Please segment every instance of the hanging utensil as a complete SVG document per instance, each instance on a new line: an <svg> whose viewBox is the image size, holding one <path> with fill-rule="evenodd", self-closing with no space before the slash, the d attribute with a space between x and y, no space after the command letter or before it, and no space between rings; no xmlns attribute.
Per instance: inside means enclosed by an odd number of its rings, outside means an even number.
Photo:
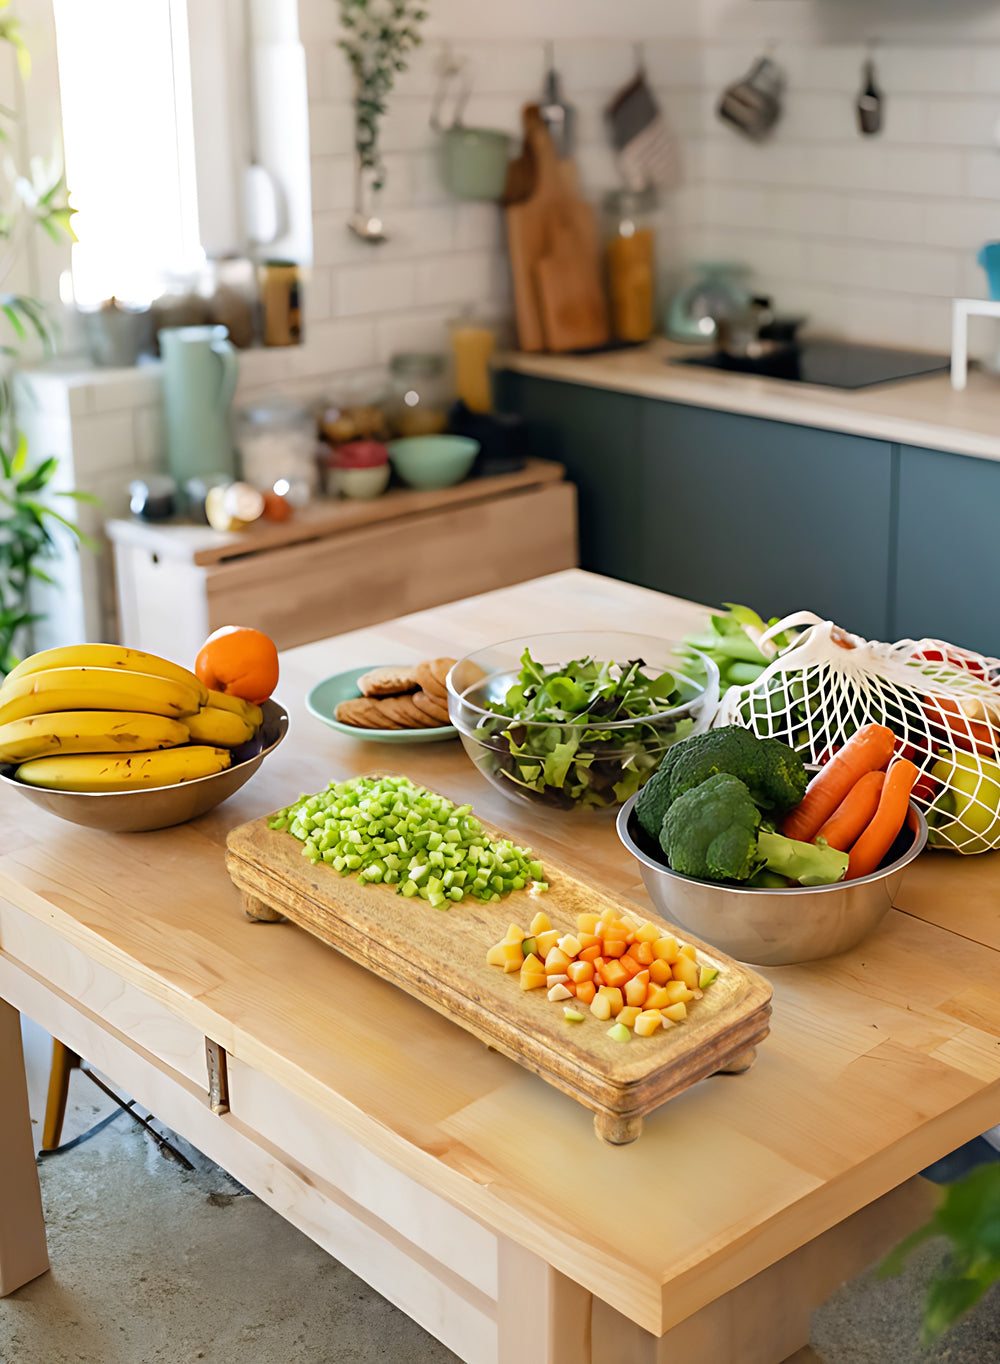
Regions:
<svg viewBox="0 0 1000 1364"><path fill-rule="evenodd" d="M244 170L243 199L245 229L248 240L255 245L268 245L276 240L284 228L285 212L280 188L271 172L261 163L259 153L258 121L259 117L256 74L257 51L254 43L250 0L244 0L243 14L246 58L245 87L249 163Z"/></svg>
<svg viewBox="0 0 1000 1364"><path fill-rule="evenodd" d="M884 97L876 83L874 61L870 56L864 63L862 74L862 88L856 102L856 108L859 130L862 135L875 135L882 129Z"/></svg>
<svg viewBox="0 0 1000 1364"><path fill-rule="evenodd" d="M780 116L784 76L782 71L768 55L757 60L746 76L725 89L717 107L718 116L754 140L761 140L768 134Z"/></svg>
<svg viewBox="0 0 1000 1364"><path fill-rule="evenodd" d="M545 43L547 68L540 105L540 112L558 158L564 159L572 155L575 138L576 115L574 108L563 99L560 78L554 67L554 43L550 40Z"/></svg>

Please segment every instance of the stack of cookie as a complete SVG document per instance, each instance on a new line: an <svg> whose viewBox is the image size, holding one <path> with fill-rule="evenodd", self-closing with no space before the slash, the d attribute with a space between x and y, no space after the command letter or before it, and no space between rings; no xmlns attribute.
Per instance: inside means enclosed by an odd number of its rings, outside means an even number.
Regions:
<svg viewBox="0 0 1000 1364"><path fill-rule="evenodd" d="M357 683L362 696L339 702L334 716L339 722L361 729L399 730L441 727L450 724L445 679L455 660L451 658L437 658L410 665L376 667L359 677Z"/></svg>

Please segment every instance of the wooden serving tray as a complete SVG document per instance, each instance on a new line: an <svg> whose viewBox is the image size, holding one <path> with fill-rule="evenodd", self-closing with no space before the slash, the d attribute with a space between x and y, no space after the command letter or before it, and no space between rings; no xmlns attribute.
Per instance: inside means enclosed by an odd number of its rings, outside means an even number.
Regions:
<svg viewBox="0 0 1000 1364"><path fill-rule="evenodd" d="M233 829L227 839L227 870L242 894L245 911L252 919L289 920L454 1021L489 1045L595 1112L596 1134L611 1144L624 1144L638 1137L644 1116L693 1083L715 1073L745 1071L754 1062L756 1046L769 1032L771 986L754 972L699 940L580 881L549 858L544 860L548 892L516 891L489 905L468 898L444 910L397 894L395 887L361 882L303 856L301 842L285 830L269 830L266 817ZM566 1023L561 1006L548 1000L544 990L521 991L518 978L486 963L487 949L503 938L511 921L526 929L540 908L561 932L575 932L578 913L600 913L609 907L639 925L647 916L697 949L700 962L718 968L719 976L680 1025L620 1044L607 1035L608 1026L588 1013L581 1024ZM484 824L484 831L494 839L505 835Z"/></svg>

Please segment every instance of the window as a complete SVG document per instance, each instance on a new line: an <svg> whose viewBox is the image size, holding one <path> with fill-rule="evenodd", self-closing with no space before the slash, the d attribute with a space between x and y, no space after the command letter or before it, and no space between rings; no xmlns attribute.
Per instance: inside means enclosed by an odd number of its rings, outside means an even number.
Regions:
<svg viewBox="0 0 1000 1364"><path fill-rule="evenodd" d="M113 295L128 301L148 301L158 292L162 271L194 269L204 257L199 232L187 48L186 6L177 0L54 0L67 181L77 215L73 223L79 241L72 248L74 292L79 303L95 303Z"/></svg>

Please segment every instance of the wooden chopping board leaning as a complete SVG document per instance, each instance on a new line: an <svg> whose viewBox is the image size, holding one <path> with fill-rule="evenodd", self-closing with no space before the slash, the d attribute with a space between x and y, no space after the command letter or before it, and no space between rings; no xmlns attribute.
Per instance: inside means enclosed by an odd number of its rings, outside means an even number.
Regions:
<svg viewBox="0 0 1000 1364"><path fill-rule="evenodd" d="M604 291L596 221L592 208L577 195L557 156L537 105L524 108L525 152L533 173L531 193L506 207L507 236L512 272L519 348L528 352L565 352L601 347L609 342L610 332L607 303Z"/></svg>

